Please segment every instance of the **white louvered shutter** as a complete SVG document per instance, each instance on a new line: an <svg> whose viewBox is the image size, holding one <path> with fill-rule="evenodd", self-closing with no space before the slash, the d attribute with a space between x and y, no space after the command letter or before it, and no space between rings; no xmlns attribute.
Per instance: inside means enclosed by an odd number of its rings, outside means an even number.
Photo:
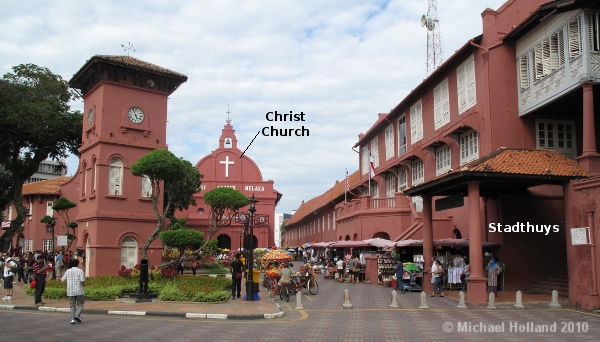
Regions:
<svg viewBox="0 0 600 342"><path fill-rule="evenodd" d="M579 56L581 53L581 45L580 22L580 18L576 17L570 21L567 28L568 34L569 59L572 59Z"/></svg>

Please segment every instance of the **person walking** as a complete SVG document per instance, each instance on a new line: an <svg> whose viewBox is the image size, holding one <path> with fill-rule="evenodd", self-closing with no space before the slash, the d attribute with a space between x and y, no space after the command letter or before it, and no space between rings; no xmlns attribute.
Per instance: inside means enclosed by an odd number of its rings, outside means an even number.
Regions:
<svg viewBox="0 0 600 342"><path fill-rule="evenodd" d="M235 253L235 259L231 262L230 266L230 270L232 274L232 299L236 299L236 288L237 290L237 298L240 298L241 294L241 286L243 275L243 265L240 259L240 253Z"/></svg>
<svg viewBox="0 0 600 342"><path fill-rule="evenodd" d="M56 276L61 278L63 266L63 253L64 252L60 251L55 255L54 260L54 261Z"/></svg>
<svg viewBox="0 0 600 342"><path fill-rule="evenodd" d="M63 282L67 282L67 296L69 297L71 317L72 318L69 324L82 323L80 316L82 312L84 303L84 292L83 287L85 284L85 277L83 271L78 266L79 264L79 260L75 259L71 261L71 267L66 271L61 280Z"/></svg>
<svg viewBox="0 0 600 342"><path fill-rule="evenodd" d="M340 258L336 263L338 273L339 277L338 276L338 281L342 283L344 282L344 261Z"/></svg>
<svg viewBox="0 0 600 342"><path fill-rule="evenodd" d="M191 269L194 276L196 276L196 273L198 262L195 258L191 263Z"/></svg>
<svg viewBox="0 0 600 342"><path fill-rule="evenodd" d="M34 296L35 304L39 306L46 304L42 300L42 296L45 290L46 279L47 275L46 274L50 266L44 265L45 259L43 255L39 254L36 261L33 265L33 269L34 279L36 281L35 294Z"/></svg>
<svg viewBox="0 0 600 342"><path fill-rule="evenodd" d="M356 268L357 263L355 259L350 258L347 262L347 266L349 275L349 283L356 283L357 266Z"/></svg>
<svg viewBox="0 0 600 342"><path fill-rule="evenodd" d="M35 262L35 260L32 253L30 252L29 252L27 257L26 264L26 270L27 268L26 277L26 282L24 283L31 283L31 282L34 278L33 269L33 265Z"/></svg>
<svg viewBox="0 0 600 342"><path fill-rule="evenodd" d="M434 279L434 283L433 294L432 292L431 297L435 297L435 293L439 292L440 293L439 297L444 297L443 287L442 283L443 279L442 275L443 273L443 269L440 262L436 260L434 266L435 264L435 270L432 266L433 273L432 276L436 278Z"/></svg>
<svg viewBox="0 0 600 342"><path fill-rule="evenodd" d="M488 286L487 291L488 295L491 291L497 298L498 280L498 274L500 274L501 270L500 266L497 264L496 259L492 257L488 262L486 269L488 273Z"/></svg>
<svg viewBox="0 0 600 342"><path fill-rule="evenodd" d="M18 259L18 282L22 282L21 281L25 284L27 284L27 280L25 276L26 261L25 254L19 254Z"/></svg>
<svg viewBox="0 0 600 342"><path fill-rule="evenodd" d="M400 289L401 293L405 293L405 289L402 280L404 272L404 268L403 264L401 260L398 260L398 262L395 268L396 284L394 288L394 290L396 290Z"/></svg>
<svg viewBox="0 0 600 342"><path fill-rule="evenodd" d="M17 270L18 266L17 262L10 257L8 257L8 254L4 253L4 260L5 258L3 271L4 281L4 287L7 291L7 295L1 299L9 301L13 300L13 281L15 273Z"/></svg>

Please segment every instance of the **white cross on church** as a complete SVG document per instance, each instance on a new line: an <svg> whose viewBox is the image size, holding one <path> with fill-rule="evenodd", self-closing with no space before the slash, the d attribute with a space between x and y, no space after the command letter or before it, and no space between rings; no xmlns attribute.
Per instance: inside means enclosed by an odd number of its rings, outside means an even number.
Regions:
<svg viewBox="0 0 600 342"><path fill-rule="evenodd" d="M225 166L225 177L228 178L228 169L229 165L233 165L234 163L233 161L229 161L229 157L227 155L225 161L220 161L220 164L224 164Z"/></svg>

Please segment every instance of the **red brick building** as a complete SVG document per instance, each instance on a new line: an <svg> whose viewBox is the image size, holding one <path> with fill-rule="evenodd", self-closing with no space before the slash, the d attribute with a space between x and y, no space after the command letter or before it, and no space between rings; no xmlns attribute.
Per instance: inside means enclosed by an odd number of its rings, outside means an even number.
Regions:
<svg viewBox="0 0 600 342"><path fill-rule="evenodd" d="M187 80L187 76L129 56L97 56L91 58L70 80L70 85L80 91L84 100L84 112L79 167L74 177L64 177L23 185L23 196L30 215L13 243L24 251L55 249L55 243L40 220L45 215L58 217L50 208L61 195L76 203L77 207L69 211L70 220L78 223L76 243L70 248L85 250L85 275L116 274L121 265L132 267L140 261L140 248L156 228L157 221L149 194L151 185L147 179L132 176L130 169L132 164L154 149L167 149L166 138L167 106L168 96ZM253 195L259 200L256 213L273 217L275 207L281 196L273 187L273 180L264 181L257 165L238 149L234 130L229 119L219 140L219 148L201 160L196 166L204 176L201 193L196 195L197 206L176 215L187 219L188 227L208 233L207 218L210 209L203 203L203 193L216 187L225 186L236 188L249 197ZM223 248L238 248L240 244L239 234L243 226L235 223L218 231L219 246ZM254 229L254 242L259 247L273 247L274 221L266 219L265 224L257 224ZM148 255L151 266L161 263L162 243L157 239L149 246ZM64 223L57 219L55 235L65 235L67 231ZM5 214L7 221L15 217L11 205Z"/></svg>
<svg viewBox="0 0 600 342"><path fill-rule="evenodd" d="M336 238L359 240L385 235L396 241L411 238L423 239L424 269L429 270L434 238L454 238L458 233L468 239L472 271L466 300L475 303L487 302L482 261L482 240L503 244L497 255L506 263L505 289L519 290L550 272L563 271L568 277L566 293L573 304L580 303L586 310L598 307L600 253L596 248L599 238L600 158L598 154L599 114L594 105L600 94L597 83L600 79L600 2L582 0L568 1L516 0L507 2L497 10L485 9L482 14L483 34L469 40L402 100L390 113L380 114L376 123L355 143L359 153L359 181L352 187L363 194L344 204L343 196L332 203L312 200L302 204L286 226L285 242L296 246L307 241L326 241L330 238L309 227L319 213L332 213L335 218ZM545 225L559 226L558 232L542 233L494 232L489 223ZM572 228L589 227L587 244L576 245L571 236ZM435 210L436 200L464 199L464 205L453 209ZM369 155L374 159L376 175L369 184ZM424 282L426 290L431 290L428 273Z"/></svg>

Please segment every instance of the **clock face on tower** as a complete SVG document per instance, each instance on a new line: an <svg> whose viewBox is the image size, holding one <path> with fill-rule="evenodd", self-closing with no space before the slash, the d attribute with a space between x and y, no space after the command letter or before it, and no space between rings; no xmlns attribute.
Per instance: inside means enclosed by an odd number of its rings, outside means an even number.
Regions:
<svg viewBox="0 0 600 342"><path fill-rule="evenodd" d="M90 108L90 110L88 112L87 120L89 125L91 125L93 120L94 112L93 108Z"/></svg>
<svg viewBox="0 0 600 342"><path fill-rule="evenodd" d="M131 107L128 112L128 117L131 122L135 124L138 124L144 121L145 114L144 113L139 107Z"/></svg>

